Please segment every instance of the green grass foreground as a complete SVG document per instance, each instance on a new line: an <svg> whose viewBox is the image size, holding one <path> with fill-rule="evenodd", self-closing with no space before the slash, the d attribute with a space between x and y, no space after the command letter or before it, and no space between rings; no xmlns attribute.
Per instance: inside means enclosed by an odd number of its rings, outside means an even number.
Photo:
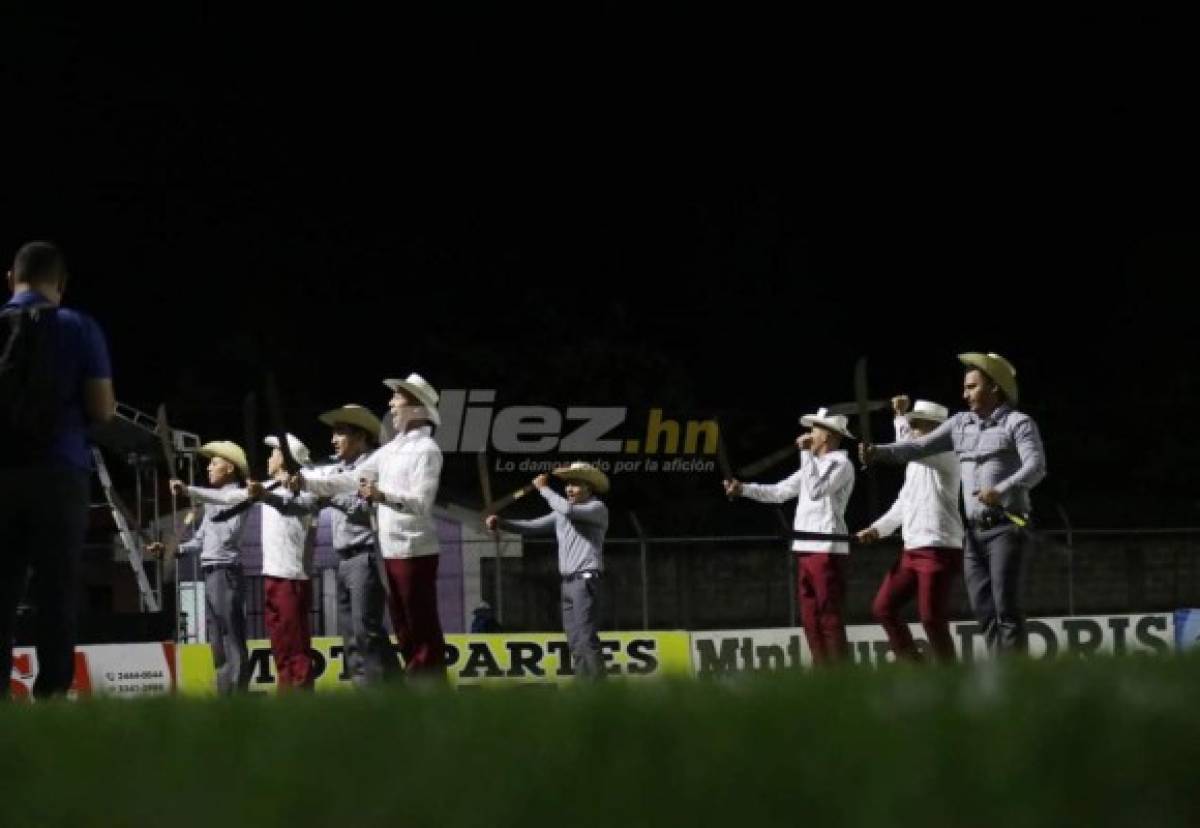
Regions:
<svg viewBox="0 0 1200 828"><path fill-rule="evenodd" d="M206 826L276 825L431 826L915 825L930 826L1196 826L1200 820L1200 659L1128 657L1116 660L1002 663L966 669L856 669L707 681L613 682L601 687L388 691L227 700L107 700L0 707L0 778L5 782L5 825Z"/></svg>

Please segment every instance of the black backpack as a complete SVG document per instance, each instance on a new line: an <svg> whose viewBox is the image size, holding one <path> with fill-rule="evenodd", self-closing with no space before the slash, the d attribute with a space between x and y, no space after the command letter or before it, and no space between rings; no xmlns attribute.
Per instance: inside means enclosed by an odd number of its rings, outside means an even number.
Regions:
<svg viewBox="0 0 1200 828"><path fill-rule="evenodd" d="M24 307L10 306L0 308L0 465L16 465L45 457L57 432L61 404L56 367L57 333L55 305L38 304Z"/></svg>

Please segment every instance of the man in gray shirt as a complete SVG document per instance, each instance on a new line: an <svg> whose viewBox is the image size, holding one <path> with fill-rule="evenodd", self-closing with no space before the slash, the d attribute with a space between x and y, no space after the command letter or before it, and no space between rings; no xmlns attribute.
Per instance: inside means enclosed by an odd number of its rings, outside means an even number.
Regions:
<svg viewBox="0 0 1200 828"><path fill-rule="evenodd" d="M321 499L321 505L328 507L331 519L332 543L339 560L337 572L338 624L343 640L343 649L346 671L354 684L361 687L376 683L389 676L399 674L400 664L383 623L385 596L380 573L379 551L371 524L372 506L356 492ZM379 438L382 423L369 409L358 405L348 404L321 414L319 420L332 428L331 443L335 452L335 463L319 470L325 474L337 474L357 468L368 459Z"/></svg>
<svg viewBox="0 0 1200 828"><path fill-rule="evenodd" d="M230 441L214 441L201 446L199 453L210 458L207 473L211 489L188 486L175 479L169 483L177 495L190 495L199 502L208 502L201 522L191 539L178 545L178 555L199 553L199 560L205 581L206 627L216 671L217 691L221 696L248 689L251 676L246 633L245 588L241 560L241 541L248 510L239 510L221 520L214 519L221 508L215 503L218 493L228 494L237 491L250 474L244 449ZM164 551L164 544L154 543L145 548L148 554L155 557Z"/></svg>
<svg viewBox="0 0 1200 828"><path fill-rule="evenodd" d="M567 497L563 498L550 488L548 474L539 475L532 481L553 511L534 520L501 520L495 515L486 516L486 525L491 531L501 528L527 535L544 534L554 527L559 547L559 568L562 581L560 593L564 627L575 673L581 677L594 680L604 677L606 670L596 626L598 590L603 570L603 545L609 522L608 509L593 493L607 493L610 484L605 474L589 464L576 462L567 467L554 470L554 475L565 481Z"/></svg>
<svg viewBox="0 0 1200 828"><path fill-rule="evenodd" d="M1029 493L1046 475L1045 452L1037 425L1029 416L1017 410L1018 390L1013 366L995 353L966 353L958 356L966 369L962 394L970 410L956 414L926 436L910 441L878 446L860 445L860 457L865 463L884 462L900 464L945 451L954 451L959 461L967 532L964 571L969 600L990 649L994 651L1024 651L1026 643L1024 618L1018 602L1022 562L1030 543L1031 506Z"/></svg>

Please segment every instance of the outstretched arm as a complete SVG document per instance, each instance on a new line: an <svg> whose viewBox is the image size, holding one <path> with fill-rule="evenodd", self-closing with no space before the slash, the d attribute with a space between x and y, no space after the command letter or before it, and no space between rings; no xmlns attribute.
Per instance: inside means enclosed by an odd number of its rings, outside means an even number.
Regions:
<svg viewBox="0 0 1200 828"><path fill-rule="evenodd" d="M234 489L216 489L192 486L186 486L184 490L189 498L197 502L228 507L237 505L244 502L248 499L248 494L245 489L238 488Z"/></svg>
<svg viewBox="0 0 1200 828"><path fill-rule="evenodd" d="M805 470L803 466L804 460L802 456L802 468L784 480L773 484L765 484L743 483L740 488L740 496L764 503L782 503L798 496L801 489ZM810 456L808 462L812 462Z"/></svg>
<svg viewBox="0 0 1200 828"><path fill-rule="evenodd" d="M530 536L547 534L554 529L555 520L552 512L537 518L526 520L519 520L499 519L498 524L500 528Z"/></svg>
<svg viewBox="0 0 1200 828"><path fill-rule="evenodd" d="M884 462L901 464L939 453L953 450L953 431L957 418L951 418L927 435L906 441L870 447L870 458L872 462Z"/></svg>

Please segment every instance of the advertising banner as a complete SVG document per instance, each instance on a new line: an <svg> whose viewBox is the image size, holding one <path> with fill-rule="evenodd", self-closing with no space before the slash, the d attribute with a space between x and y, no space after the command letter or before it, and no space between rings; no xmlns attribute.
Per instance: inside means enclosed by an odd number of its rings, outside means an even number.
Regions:
<svg viewBox="0 0 1200 828"><path fill-rule="evenodd" d="M1175 612L1175 638L1176 648L1181 651L1192 649L1200 646L1200 609L1180 609Z"/></svg>
<svg viewBox="0 0 1200 828"><path fill-rule="evenodd" d="M1081 656L1138 652L1167 653L1175 648L1176 618L1172 613L1135 615L1085 616L1028 619L1027 624L1030 656L1040 658L1067 655ZM811 656L801 628L773 628L769 629L701 632L691 634L693 666L696 675L788 668L811 665ZM862 664L879 664L895 659L882 627L875 625L854 625L846 628L853 660ZM987 658L986 647L979 624L972 622L951 623L951 634L960 658L966 662ZM909 626L919 649L924 653L929 651L923 628L915 623Z"/></svg>
<svg viewBox="0 0 1200 828"><path fill-rule="evenodd" d="M449 682L458 686L513 683L554 685L574 680L565 637L561 634L531 633L527 634L446 635ZM601 643L610 676L639 679L665 675L690 675L692 670L688 633L679 631L601 633ZM180 692L203 695L215 694L215 674L209 645L182 645L178 648ZM314 638L311 652L315 670L317 690L331 690L352 687L343 656L343 644L341 638ZM250 641L251 691L274 692L276 673L269 640Z"/></svg>
<svg viewBox="0 0 1200 828"><path fill-rule="evenodd" d="M165 695L174 691L175 644L168 642L100 645L86 645L77 647L75 657L75 674L70 694L74 696L99 695L126 697ZM29 699L38 670L36 649L29 647L18 647L13 649L13 665L10 680L10 694L13 699Z"/></svg>

